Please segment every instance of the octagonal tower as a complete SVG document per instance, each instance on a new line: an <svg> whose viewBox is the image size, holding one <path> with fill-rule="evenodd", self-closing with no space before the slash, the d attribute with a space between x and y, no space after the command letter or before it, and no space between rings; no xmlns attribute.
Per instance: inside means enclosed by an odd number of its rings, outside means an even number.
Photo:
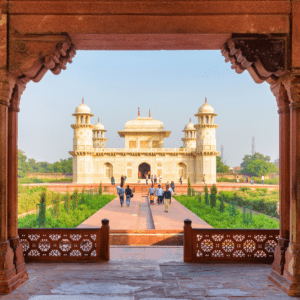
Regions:
<svg viewBox="0 0 300 300"><path fill-rule="evenodd" d="M205 183L216 183L216 156L220 154L220 152L216 151L216 144L215 131L218 126L217 124L214 124L214 117L218 115L214 113L214 109L207 103L207 98L205 98L205 103L198 109L198 113L194 115L198 117L198 123L194 126L197 132L196 147L196 182L202 182L204 174L205 176Z"/></svg>

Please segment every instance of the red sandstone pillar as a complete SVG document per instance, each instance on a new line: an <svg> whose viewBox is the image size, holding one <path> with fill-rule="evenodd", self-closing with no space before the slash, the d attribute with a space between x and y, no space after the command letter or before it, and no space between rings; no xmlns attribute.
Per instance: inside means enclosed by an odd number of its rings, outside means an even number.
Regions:
<svg viewBox="0 0 300 300"><path fill-rule="evenodd" d="M291 76L284 80L283 83L287 91L289 97L290 107L290 187L290 240L289 245L285 253L285 259L283 275L282 276L274 272L270 274L269 279L270 279L290 296L300 296L300 218L297 216L300 216L300 91L300 76Z"/></svg>
<svg viewBox="0 0 300 300"><path fill-rule="evenodd" d="M290 227L290 112L288 96L286 90L281 83L271 87L271 88L276 98L279 110L278 109L279 119L279 161L280 165L279 169L280 171L279 184L280 216L280 235L278 245L275 250L274 257L274 262L272 266L273 269L269 277L271 281L273 276L282 275L285 261L285 253L289 243Z"/></svg>
<svg viewBox="0 0 300 300"><path fill-rule="evenodd" d="M100 254L101 260L105 261L109 261L110 259L110 234L109 221L108 219L104 219L102 220L101 235L101 243Z"/></svg>
<svg viewBox="0 0 300 300"><path fill-rule="evenodd" d="M17 274L26 271L22 245L20 244L18 236L18 142L18 118L20 94L20 89L16 86L13 93L9 109L8 110L8 167L7 165L8 180L8 237L11 246L14 252L14 261L16 268Z"/></svg>
<svg viewBox="0 0 300 300"><path fill-rule="evenodd" d="M9 107L8 96L7 99L3 99L4 95L1 95L0 98L0 294L9 293L11 290L12 280L16 273L15 267L13 262L14 254L11 248L8 240L7 223L7 142L8 136L7 132L8 124L8 105ZM5 94L5 92L2 88L2 93ZM1 83L4 85L6 83Z"/></svg>
<svg viewBox="0 0 300 300"><path fill-rule="evenodd" d="M191 225L192 221L188 219L187 219L185 220L184 221L184 262L188 262L192 261L193 242L192 237L192 229Z"/></svg>

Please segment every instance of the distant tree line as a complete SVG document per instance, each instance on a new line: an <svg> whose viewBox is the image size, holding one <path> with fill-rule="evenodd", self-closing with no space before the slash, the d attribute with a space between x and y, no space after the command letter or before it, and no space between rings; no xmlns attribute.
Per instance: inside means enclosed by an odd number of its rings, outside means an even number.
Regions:
<svg viewBox="0 0 300 300"><path fill-rule="evenodd" d="M71 157L67 159L59 159L61 160L53 163L43 162L36 162L36 160L31 158L27 160L27 156L24 154L25 152L19 149L18 152L18 176L24 178L22 177L26 177L26 173L73 173L73 158Z"/></svg>
<svg viewBox="0 0 300 300"><path fill-rule="evenodd" d="M255 175L255 176L259 176L266 175L272 173L279 173L279 171L278 167L274 164L270 162L270 156L265 156L262 154L256 152L254 155L245 155L241 164L241 168L240 173L251 173Z"/></svg>
<svg viewBox="0 0 300 300"><path fill-rule="evenodd" d="M236 172L243 174L252 174L257 177L259 176L266 175L272 173L279 173L279 169L278 168L275 164L270 162L270 156L264 156L264 155L257 152L253 155L245 155L241 164L241 170ZM230 168L221 161L221 157L217 155L216 160L217 173L228 173L230 172Z"/></svg>

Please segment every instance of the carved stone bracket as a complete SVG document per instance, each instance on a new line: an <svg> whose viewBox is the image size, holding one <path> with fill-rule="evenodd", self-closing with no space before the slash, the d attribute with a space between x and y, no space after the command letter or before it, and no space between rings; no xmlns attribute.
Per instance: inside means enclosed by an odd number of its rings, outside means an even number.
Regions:
<svg viewBox="0 0 300 300"><path fill-rule="evenodd" d="M247 70L256 83L261 83L265 81L272 83L276 82L277 79L285 74L287 70L286 51L286 37L281 36L253 35L234 35L222 46L222 54L225 58L226 63L230 61L232 65L231 68L235 70L237 73L241 73L246 70Z"/></svg>
<svg viewBox="0 0 300 300"><path fill-rule="evenodd" d="M72 43L70 38L67 34L55 35L27 35L13 34L10 36L9 51L9 70L13 76L25 84L31 80L35 82L39 82L49 69L55 75L60 73L62 69L66 70L66 63L72 63L72 59L76 53L75 47Z"/></svg>

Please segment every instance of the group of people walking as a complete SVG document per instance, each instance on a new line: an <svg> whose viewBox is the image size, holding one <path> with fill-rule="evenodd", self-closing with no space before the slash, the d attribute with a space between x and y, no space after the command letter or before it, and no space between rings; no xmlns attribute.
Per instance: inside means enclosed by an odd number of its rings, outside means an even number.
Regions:
<svg viewBox="0 0 300 300"><path fill-rule="evenodd" d="M120 200L121 207L123 207L124 201L124 194L126 197L126 204L128 208L130 205L130 201L133 196L134 196L131 189L129 185L128 184L126 189L125 189L121 186L117 186L117 192L119 196Z"/></svg>
<svg viewBox="0 0 300 300"><path fill-rule="evenodd" d="M174 190L172 189L172 185L170 188L168 184L166 185L165 192L162 188L160 184L159 184L157 189L155 189L153 183L152 185L149 189L148 195L150 200L150 205L154 205L155 195L157 198L157 203L158 205L163 204L165 204L165 212L168 212L169 206L171 204L171 200L173 193L174 195ZM174 187L175 189L175 184Z"/></svg>

